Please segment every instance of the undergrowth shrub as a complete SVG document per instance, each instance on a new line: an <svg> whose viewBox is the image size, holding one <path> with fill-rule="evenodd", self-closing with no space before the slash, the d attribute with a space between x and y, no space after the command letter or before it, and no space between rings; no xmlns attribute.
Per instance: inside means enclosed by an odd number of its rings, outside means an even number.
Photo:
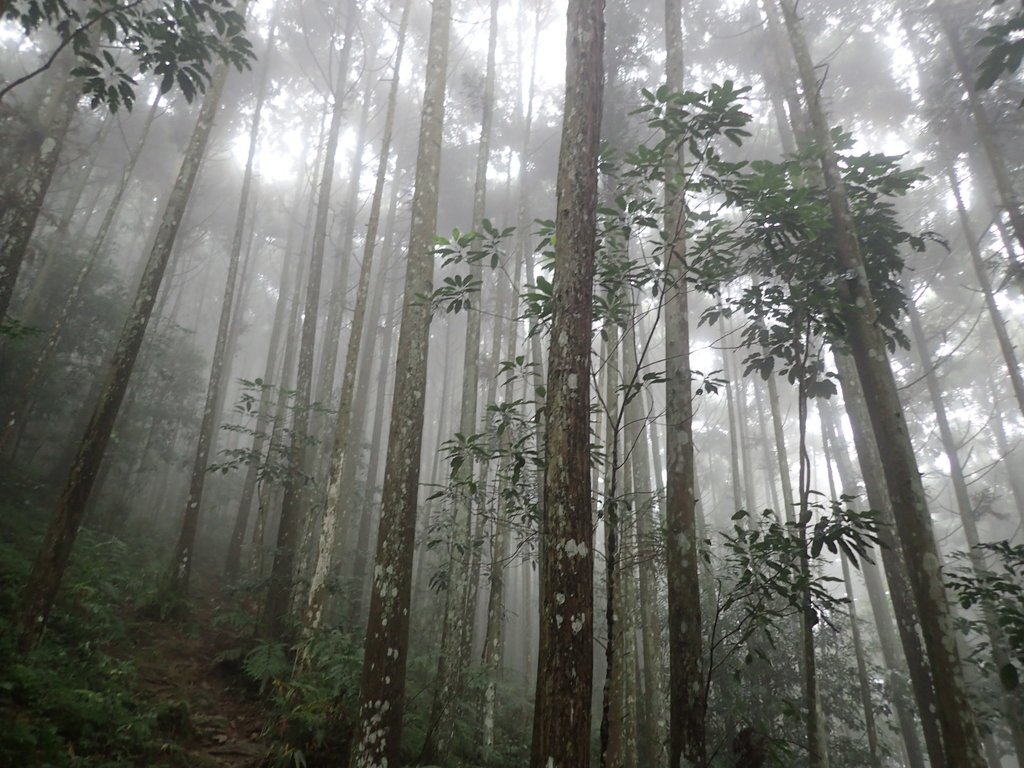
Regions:
<svg viewBox="0 0 1024 768"><path fill-rule="evenodd" d="M126 658L131 639L124 611L125 602L141 597L140 591L148 581L154 559L140 552L131 553L124 542L85 530L80 533L73 559L41 644L28 654L18 650L14 622L21 601L21 587L26 581L46 523L46 511L28 505L9 502L0 505L0 765L81 766L110 766L132 764L155 748L160 713L137 698L134 686L135 668Z"/></svg>

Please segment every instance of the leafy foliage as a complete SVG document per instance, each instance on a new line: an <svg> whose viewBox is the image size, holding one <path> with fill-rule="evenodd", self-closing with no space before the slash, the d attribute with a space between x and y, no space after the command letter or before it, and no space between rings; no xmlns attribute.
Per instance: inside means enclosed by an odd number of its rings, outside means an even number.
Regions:
<svg viewBox="0 0 1024 768"><path fill-rule="evenodd" d="M504 242L514 231L513 227L498 229L486 218L482 220L480 232L462 232L456 228L448 238L435 237L435 256L441 259L442 267L454 265L477 265L488 264L490 269L496 269L505 259ZM456 274L443 277L442 284L431 293L429 300L433 312L457 313L463 310L470 310L473 305L473 295L479 293L483 282L471 272L466 274Z"/></svg>
<svg viewBox="0 0 1024 768"><path fill-rule="evenodd" d="M238 447L222 449L219 454L222 460L210 464L207 472L227 474L242 467L257 466L257 482L283 485L290 482L305 483L312 481L310 474L302 473L297 477L292 476L289 452L295 434L288 424L288 416L300 407L294 402L298 392L271 384L258 377L254 380L238 379L242 388L237 401L233 406L234 421L220 425L222 430L239 434L248 438ZM304 407L315 413L330 414L334 412L318 401ZM306 445L315 446L320 440L314 435L306 435ZM268 416L265 430L258 429L260 413ZM258 438L264 441L264 448L256 450L253 443ZM276 422L279 408L285 423Z"/></svg>
<svg viewBox="0 0 1024 768"><path fill-rule="evenodd" d="M1024 59L1024 5L1007 20L990 26L985 31L978 45L989 49L978 68L977 87L983 90L991 88L1002 75L1015 73ZM994 5L1002 5L1006 0L995 0Z"/></svg>
<svg viewBox="0 0 1024 768"><path fill-rule="evenodd" d="M4 20L16 22L29 37L44 27L52 29L61 41L56 52L70 45L79 63L71 73L81 79L83 93L90 97L94 109L101 104L116 112L121 106L131 110L136 97L137 75L151 73L160 79L160 91L164 94L176 86L189 103L205 90L211 79L210 66L216 59L234 66L240 71L249 67L253 57L251 44L245 36L245 21L228 0L90 0L83 5L64 0L27 0L21 3L4 5Z"/></svg>
<svg viewBox="0 0 1024 768"><path fill-rule="evenodd" d="M840 583L842 579L800 569L800 560L803 550L798 522L780 522L772 510L763 512L757 525L748 527L740 524L750 518L748 511L740 510L733 517L736 524L732 533L723 534L727 567L738 576L724 603L727 609L742 604L752 611L750 621L771 622L802 608L805 594L809 595L812 611L819 615L824 607L833 607L840 603L829 588L830 584ZM828 502L812 504L811 508L823 513L808 532L806 556L813 562L820 561L823 548L834 554L841 550L855 566L878 541L878 525L875 513L857 511L845 505L852 499L845 497ZM752 596L756 598L753 604L748 602Z"/></svg>
<svg viewBox="0 0 1024 768"><path fill-rule="evenodd" d="M995 560L996 566L993 570L977 571L968 564L946 573L946 582L964 610L969 610L978 606L984 606L994 614L996 621L1004 634L1013 656L1010 663L996 671L1002 685L1006 690L1013 690L1019 687L1021 679L1024 675L1024 545L1015 545L1005 541L979 544L978 549ZM985 628L971 621L963 625L968 631L975 629L979 634L987 635Z"/></svg>
<svg viewBox="0 0 1024 768"><path fill-rule="evenodd" d="M155 751L163 720L161 707L138 697L135 690L135 669L119 650L130 643L129 629L122 616L123 600L142 601L144 587L154 577L151 553L136 551L133 555L122 541L82 531L72 567L42 643L28 654L17 650L13 620L20 598L18 587L26 581L30 563L28 556L38 545L44 516L33 506L16 507L12 504L2 507L0 546L0 723L0 765L94 766L150 762L145 756Z"/></svg>
<svg viewBox="0 0 1024 768"><path fill-rule="evenodd" d="M835 594L834 586L842 580L825 574L828 553L849 552L856 561L866 556L877 542L877 522L873 513L853 511L850 496L812 504L818 518L804 543L798 522L780 522L773 510L765 510L758 516L742 510L735 513L733 532L723 533L714 545L707 539L701 550L717 588L707 596L704 611L711 635L705 645L709 704L708 743L729 744L744 723L754 723L765 739L770 765L794 765L802 748L791 742L789 735L803 722L801 678L796 660L802 653L794 623L804 609L805 595L809 595L814 624L824 625L816 631L816 645L831 649L849 642L843 623L847 620L846 599ZM863 750L855 691L855 670L851 665L849 648L842 654L821 655L819 674L843 680L828 689L849 698L842 704L833 700L830 709L851 726L831 735L841 756ZM810 560L810 569L801 566L804 556ZM842 764L858 765L855 759ZM730 765L728 759L716 764Z"/></svg>

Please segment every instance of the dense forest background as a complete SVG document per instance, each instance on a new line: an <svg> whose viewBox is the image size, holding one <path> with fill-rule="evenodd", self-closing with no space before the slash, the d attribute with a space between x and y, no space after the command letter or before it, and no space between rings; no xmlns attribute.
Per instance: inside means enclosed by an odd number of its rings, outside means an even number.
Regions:
<svg viewBox="0 0 1024 768"><path fill-rule="evenodd" d="M332 4L287 0L0 0L0 765L153 765L658 767L859 766L1002 768L1024 765L1024 387L1017 353L1024 319L1023 86L1024 8L1012 2L720 0L608 3L591 0L351 0Z"/></svg>

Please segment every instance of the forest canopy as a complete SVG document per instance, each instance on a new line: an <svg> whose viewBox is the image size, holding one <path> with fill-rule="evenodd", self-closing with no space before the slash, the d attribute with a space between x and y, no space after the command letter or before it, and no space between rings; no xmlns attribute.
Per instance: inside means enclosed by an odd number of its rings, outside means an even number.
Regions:
<svg viewBox="0 0 1024 768"><path fill-rule="evenodd" d="M151 765L554 768L1014 767L1024 765L1024 384L1022 376L1024 5L956 0L481 1L0 0L0 764L68 766Z"/></svg>

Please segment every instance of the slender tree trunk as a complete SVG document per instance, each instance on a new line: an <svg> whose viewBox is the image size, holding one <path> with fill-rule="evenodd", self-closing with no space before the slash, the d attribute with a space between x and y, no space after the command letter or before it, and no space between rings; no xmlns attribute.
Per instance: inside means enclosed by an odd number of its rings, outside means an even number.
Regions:
<svg viewBox="0 0 1024 768"><path fill-rule="evenodd" d="M944 453L950 468L950 477L968 549L968 555L973 571L979 575L988 571L983 552L979 548L980 540L974 506L971 501L966 480L954 437L950 426L934 364L928 351L927 342L917 308L911 301L908 306L912 337L920 358ZM1004 690L1002 705L1004 717L1018 760L1024 759L1024 708L1015 692ZM989 603L985 602L982 606L982 615L993 659L998 669L1002 670L1011 664L1010 650L1004 633Z"/></svg>
<svg viewBox="0 0 1024 768"><path fill-rule="evenodd" d="M450 24L450 0L435 0L432 12L406 275L396 366L396 377L368 628L366 636L358 718L353 737L350 768L382 768L399 765L408 645L410 594L421 453L431 308L421 297L432 292L434 265L433 243L436 227Z"/></svg>
<svg viewBox="0 0 1024 768"><path fill-rule="evenodd" d="M140 140L131 152L117 188L97 232L56 317L52 322L49 336L37 355L29 375L20 387L20 393L13 401L6 423L0 432L0 456L7 440L13 436L20 423L27 421L27 417L32 409L37 386L43 371L64 335L67 321L77 304L77 299L86 280L99 260L104 244L115 219L154 120L157 115L160 96L154 100L146 119Z"/></svg>
<svg viewBox="0 0 1024 768"><path fill-rule="evenodd" d="M970 222L970 218L964 205L960 186L953 163L946 161L946 174L957 205L958 216L976 277L983 294L989 315L1007 370L1019 410L1024 417L1024 381L1015 349L1009 335L1003 315L996 302L992 284L978 245L978 240Z"/></svg>
<svg viewBox="0 0 1024 768"><path fill-rule="evenodd" d="M1003 421L1003 414L999 406L1000 400L1000 395L994 381L990 377L989 388L995 410L992 416L993 433L998 451L1007 476L1007 480L1022 527L1024 530L1024 482L1018 473L1014 469L1011 454L1013 450L1009 445Z"/></svg>
<svg viewBox="0 0 1024 768"><path fill-rule="evenodd" d="M866 559L862 559L862 571L867 589L884 662L889 675L887 686L893 701L910 768L924 768L925 763L913 711L899 689L896 677L907 673L907 666L897 646L899 642L878 565ZM825 448L837 465L843 494L857 496L859 490L855 481L855 474L846 445L838 439L832 404L819 402L819 412ZM887 503L877 503L880 497L884 502L885 496L874 489L878 483L868 484L868 505L882 513L882 517L891 518L891 509L886 514ZM941 738L934 720L924 715L925 729L931 734L931 745L939 750L938 754L941 758ZM922 668L925 675L923 685L911 674L912 692L923 688L926 695L922 703L926 704L931 699L930 684L926 669ZM920 642L915 631L911 648L920 649ZM906 600L909 596L905 590L899 599ZM922 705L922 712L928 712L930 708ZM891 557L899 558L899 553L892 553ZM888 547L883 543L883 556ZM891 525L883 522L891 532ZM887 562L886 570L893 570ZM933 762L941 765L942 759ZM862 459L865 466L871 465Z"/></svg>
<svg viewBox="0 0 1024 768"><path fill-rule="evenodd" d="M723 374L726 381L725 387L729 430L730 456L730 484L732 492L733 512L746 508L744 501L744 491L741 479L740 454L739 445L740 441L736 402L737 400L736 385L733 370L731 353L723 348L721 352L722 356Z"/></svg>
<svg viewBox="0 0 1024 768"><path fill-rule="evenodd" d="M625 725L623 709L625 674L622 655L624 637L618 622L621 599L618 580L619 572L619 515L621 422L618 395L620 387L619 346L618 327L606 319L604 324L605 350L603 370L604 388L605 428L604 447L606 457L602 511L604 537L605 611L605 674L600 732L601 768L620 767L626 759L624 740Z"/></svg>
<svg viewBox="0 0 1024 768"><path fill-rule="evenodd" d="M450 574L443 622L442 641L438 662L437 690L431 713L430 724L420 758L424 762L442 762L446 757L455 726L455 702L462 690L462 673L466 663L466 635L471 633L475 605L468 605L473 589L471 582L473 553L471 533L473 498L468 489L474 481L474 461L466 459L454 473L453 480L457 487L454 503ZM497 0L491 0L488 51L484 88L480 138L478 148L474 191L473 228L480 233L486 209L487 176L494 108L495 74L495 57L497 38ZM466 436L476 434L478 427L478 397L481 326L480 303L467 310L459 433ZM470 266L470 279L482 284L482 266L478 262Z"/></svg>
<svg viewBox="0 0 1024 768"><path fill-rule="evenodd" d="M761 389L755 380L753 388L754 392L755 416L758 433L758 442L761 448L763 465L765 469L764 476L765 492L770 504L770 508L777 511L783 509L785 504L780 500L776 480L776 474L771 471L773 463L778 464L777 457L773 460L771 447L772 441L768 435L766 425L769 420L766 416Z"/></svg>
<svg viewBox="0 0 1024 768"><path fill-rule="evenodd" d="M225 385L222 380L231 321L235 308L235 300L243 243L246 233L247 217L262 111L267 89L269 66L273 50L274 23L272 23L267 49L263 61L249 137L248 153L241 186L239 203L228 263L228 267L210 373L192 470L188 497L166 587L171 592L184 597L188 592L191 570L210 452L215 445L220 403Z"/></svg>
<svg viewBox="0 0 1024 768"><path fill-rule="evenodd" d="M360 454L359 445L362 429L361 418L357 430L352 430L353 404L366 315L370 278L372 272L391 141L395 119L400 68L404 50L410 3L406 0L401 17L398 41L375 183L365 241L353 316L346 353L328 477L326 501L313 569L305 620L306 630L315 630L320 626L327 595L327 578L332 569L338 531L344 524L352 489L351 483ZM342 495L342 488L348 480L348 493ZM363 364L368 368L372 361L368 359ZM357 178L351 182L358 189ZM354 218L354 206L350 213ZM335 343L339 334L335 333Z"/></svg>
<svg viewBox="0 0 1024 768"><path fill-rule="evenodd" d="M6 318L18 275L28 252L28 246L56 168L80 95L78 79L69 77L55 89L50 102L45 108L38 127L38 136L28 136L23 151L12 154L16 165L4 169L9 178L16 181L0 189L0 248L0 323Z"/></svg>
<svg viewBox="0 0 1024 768"><path fill-rule="evenodd" d="M380 460L386 449L384 442L384 426L388 418L386 394L390 391L386 385L394 372L392 350L395 334L393 318L398 297L397 291L389 288L388 303L383 315L384 325L378 332L383 336L373 417L361 512L353 561L353 577L357 587L351 602L351 616L361 626L365 626L364 610L371 587L368 562L372 562L371 528L375 515L376 493L380 480ZM392 258L395 221L400 185L396 184L393 191L386 229L384 252L388 259ZM357 391L357 402L366 402L370 385L369 359L366 372ZM365 409L359 409L350 434L362 434ZM354 482L357 462L352 461L345 482Z"/></svg>
<svg viewBox="0 0 1024 768"><path fill-rule="evenodd" d="M216 70L207 91L188 147L166 207L130 312L106 374L100 394L25 590L20 622L20 645L29 649L38 643L68 562L81 521L134 366L178 230L211 133L228 71L223 63Z"/></svg>
<svg viewBox="0 0 1024 768"><path fill-rule="evenodd" d="M641 394L636 392L627 405L626 416L626 444L631 454L633 466L633 501L636 518L636 555L639 562L639 598L643 659L642 665L644 698L638 732L640 765L652 768L665 762L663 745L665 727L661 680L661 632L662 620L658 590L658 573L661 569L660 558L655 558L656 547L652 541L653 509L657 501L657 495L651 486L651 458L646 431L652 426L647 420ZM637 342L634 323L629 324L625 337L626 366L633 381L640 381L640 360L637 354Z"/></svg>
<svg viewBox="0 0 1024 768"><path fill-rule="evenodd" d="M870 681L853 591L853 582L848 560L844 552L840 552L841 565L848 606L848 614L857 667L858 682L871 764L873 768L880 768L879 744L870 689ZM819 408L823 453L831 500L839 500L832 467L833 460L829 443L830 437L825 421L824 409Z"/></svg>
<svg viewBox="0 0 1024 768"><path fill-rule="evenodd" d="M288 475L285 483L274 556L262 617L262 631L265 636L278 639L285 638L292 592L297 538L301 530L306 500L306 484L302 477L307 465L307 457L314 358L324 255L326 247L327 225L335 162L344 107L343 97L354 30L356 26L356 7L351 7L346 24L346 32L338 67L339 77L335 88L333 109L318 194L317 207L299 347L291 441L288 453Z"/></svg>
<svg viewBox="0 0 1024 768"><path fill-rule="evenodd" d="M984 768L978 731L970 705L955 640L955 631L942 579L941 566L921 478L877 316L845 188L820 97L818 78L792 0L779 0L794 51L835 225L835 237L840 266L852 276L837 283L845 306L846 337L866 396L872 404L870 415L883 465L921 624L936 691L937 714L944 737L946 759L958 768Z"/></svg>
<svg viewBox="0 0 1024 768"><path fill-rule="evenodd" d="M948 44L948 48L958 71L971 115L974 119L977 135L987 160L996 188L999 201L1009 220L1011 228L1019 245L1024 249L1024 211L1009 174L1009 166L996 140L994 127L975 85L975 71L968 61L960 37L960 33L944 7L944 2L931 6ZM906 17L905 22L911 21Z"/></svg>
<svg viewBox="0 0 1024 768"><path fill-rule="evenodd" d="M667 278L665 312L666 359L666 492L665 513L668 596L669 692L669 765L706 766L705 706L706 696L702 668L702 630L698 567L693 429L692 377L689 344L690 340L684 210L682 200L687 190L669 182L665 191L666 221L666 270ZM682 9L680 0L666 0L666 84L674 91L682 91L684 76L682 38ZM669 159L666 178L685 177L681 172L683 147L677 147Z"/></svg>
<svg viewBox="0 0 1024 768"><path fill-rule="evenodd" d="M591 508L589 430L591 325L597 194L597 166L602 96L603 0L571 0L568 4L566 94L558 173L555 262L548 372L540 604L540 638L531 759L531 768L589 768L590 738L593 643L593 536Z"/></svg>
<svg viewBox="0 0 1024 768"><path fill-rule="evenodd" d="M791 522L794 518L795 506L790 474L788 454L786 449L784 429L781 414L781 409L777 385L774 376L770 376L767 381L767 386L769 394L769 402L780 478L782 486L785 509L784 518Z"/></svg>
<svg viewBox="0 0 1024 768"><path fill-rule="evenodd" d="M272 428L273 407L262 397L259 402L251 449L252 459L247 465L225 561L225 575L231 582L239 575L243 544L249 525L253 500L256 495L260 465L267 441L267 430ZM296 308L301 299L301 288L304 265L301 260L295 267L286 260L283 267L263 376L260 381L263 385L273 382L278 372L277 358L286 326L291 326L298 313ZM293 308L291 324L288 312L289 307Z"/></svg>

